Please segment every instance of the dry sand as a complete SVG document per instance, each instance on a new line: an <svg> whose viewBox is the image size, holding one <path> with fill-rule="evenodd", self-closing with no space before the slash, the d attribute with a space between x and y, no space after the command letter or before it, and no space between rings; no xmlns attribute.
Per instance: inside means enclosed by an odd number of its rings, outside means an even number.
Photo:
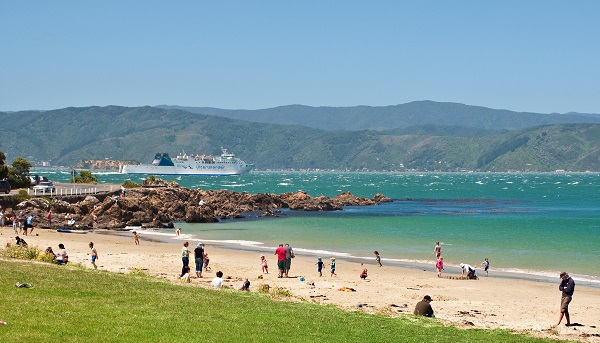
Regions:
<svg viewBox="0 0 600 343"><path fill-rule="evenodd" d="M563 324L554 330L550 328L558 319L561 292L557 289L561 279L557 276L556 283L495 277L492 270L489 278L481 275L479 280L462 280L437 277L433 266L426 271L386 266L383 258L383 267L377 267L374 260L368 265L337 258L337 276L331 277L329 271L329 256L322 256L325 263L322 277L318 276L315 258L297 255L293 260L289 278L277 278L277 258L272 251L263 251L269 263L269 274L261 273L260 258L261 252L230 249L208 245L205 250L209 253L211 270L203 273L204 278L192 278L192 284L208 287L216 272L220 270L232 280L226 280L226 285L238 289L246 277L250 280L252 292L262 284L289 289L296 299L323 304L332 304L351 311L362 311L393 316L411 314L417 301L427 294L434 298L432 304L437 318L444 323L466 328L499 328L525 332L537 336L579 340L589 342L600 342L600 289L577 285L570 309L572 322L580 325L567 327ZM85 234L63 233L47 230L35 230L33 236L24 237L29 244L44 249L50 245L56 253L59 243L65 244L71 263L78 263L91 268L89 242L94 242L99 254L97 264L101 270L126 273L136 269L146 270L149 274L178 282L178 277L181 270L181 250L183 242L166 243L153 241L142 232L140 245L134 245L131 233L100 232ZM8 242L14 243L12 228L0 229L0 243L4 245ZM363 268L369 271L367 280L361 280L359 276ZM343 287L354 288L355 292L339 291ZM194 250L197 241L190 241L190 250ZM192 253L190 264L193 276L194 266ZM460 276L446 272L445 276Z"/></svg>

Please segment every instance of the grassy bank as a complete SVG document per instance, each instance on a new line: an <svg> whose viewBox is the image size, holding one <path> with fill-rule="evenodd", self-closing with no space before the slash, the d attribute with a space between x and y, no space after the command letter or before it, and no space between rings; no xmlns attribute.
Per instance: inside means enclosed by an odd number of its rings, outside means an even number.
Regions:
<svg viewBox="0 0 600 343"><path fill-rule="evenodd" d="M219 291L184 285L177 285L138 273L129 275L84 269L73 266L62 266L13 260L0 260L0 319L9 323L0 327L0 342L81 342L90 340L104 342L280 342L475 342L555 342L497 330L461 330L439 324L435 319L419 318L409 315L398 318L345 312L334 307L305 303L274 301L267 295L230 290ZM29 289L15 287L15 282L30 283L35 287Z"/></svg>

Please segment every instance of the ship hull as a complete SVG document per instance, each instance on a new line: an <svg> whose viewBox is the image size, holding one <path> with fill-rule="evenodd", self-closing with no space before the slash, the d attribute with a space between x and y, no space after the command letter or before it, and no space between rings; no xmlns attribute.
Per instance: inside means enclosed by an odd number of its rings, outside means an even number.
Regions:
<svg viewBox="0 0 600 343"><path fill-rule="evenodd" d="M124 165L120 173L127 174L140 174L163 175L188 175L211 176L230 176L248 174L252 168L252 165L225 164L198 164L190 163L188 164L177 164L173 166L138 165Z"/></svg>

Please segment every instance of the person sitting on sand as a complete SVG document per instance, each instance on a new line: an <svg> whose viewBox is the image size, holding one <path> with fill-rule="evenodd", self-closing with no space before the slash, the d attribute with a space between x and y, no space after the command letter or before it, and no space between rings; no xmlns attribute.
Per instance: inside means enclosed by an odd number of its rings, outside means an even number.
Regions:
<svg viewBox="0 0 600 343"><path fill-rule="evenodd" d="M68 262L68 255L64 245L62 243L58 245L60 249L59 253L56 254L57 258L57 264L61 265L63 264L67 264Z"/></svg>
<svg viewBox="0 0 600 343"><path fill-rule="evenodd" d="M23 239L18 236L15 237L16 240L16 244L19 246L26 247L27 245L27 243Z"/></svg>
<svg viewBox="0 0 600 343"><path fill-rule="evenodd" d="M368 270L366 269L364 269L360 275L360 278L364 280L367 278L368 274Z"/></svg>
<svg viewBox="0 0 600 343"><path fill-rule="evenodd" d="M425 295L421 301L416 304L414 312L414 315L421 316L431 317L435 317L434 312L430 304L432 300L430 296L429 295Z"/></svg>
<svg viewBox="0 0 600 343"><path fill-rule="evenodd" d="M224 284L224 280L222 279L223 275L223 272L221 271L217 271L215 279L214 277L211 283L212 283L213 287L218 288L222 288Z"/></svg>
<svg viewBox="0 0 600 343"><path fill-rule="evenodd" d="M186 266L182 268L182 273L180 276L180 281L183 283L189 283L190 281L190 267L188 266Z"/></svg>
<svg viewBox="0 0 600 343"><path fill-rule="evenodd" d="M248 279L247 278L240 288L240 290L247 291L249 291L250 283Z"/></svg>

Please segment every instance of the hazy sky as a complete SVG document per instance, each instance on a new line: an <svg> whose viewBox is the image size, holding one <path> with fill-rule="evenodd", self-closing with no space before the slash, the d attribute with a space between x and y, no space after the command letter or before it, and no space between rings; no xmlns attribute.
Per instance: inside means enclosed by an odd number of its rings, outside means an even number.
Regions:
<svg viewBox="0 0 600 343"><path fill-rule="evenodd" d="M319 106L392 105L419 100L447 101L520 111L600 113L600 1L318 1L18 1L0 0L0 110L54 109L72 106L111 105L137 106L162 104L243 109L256 109L292 104Z"/></svg>

